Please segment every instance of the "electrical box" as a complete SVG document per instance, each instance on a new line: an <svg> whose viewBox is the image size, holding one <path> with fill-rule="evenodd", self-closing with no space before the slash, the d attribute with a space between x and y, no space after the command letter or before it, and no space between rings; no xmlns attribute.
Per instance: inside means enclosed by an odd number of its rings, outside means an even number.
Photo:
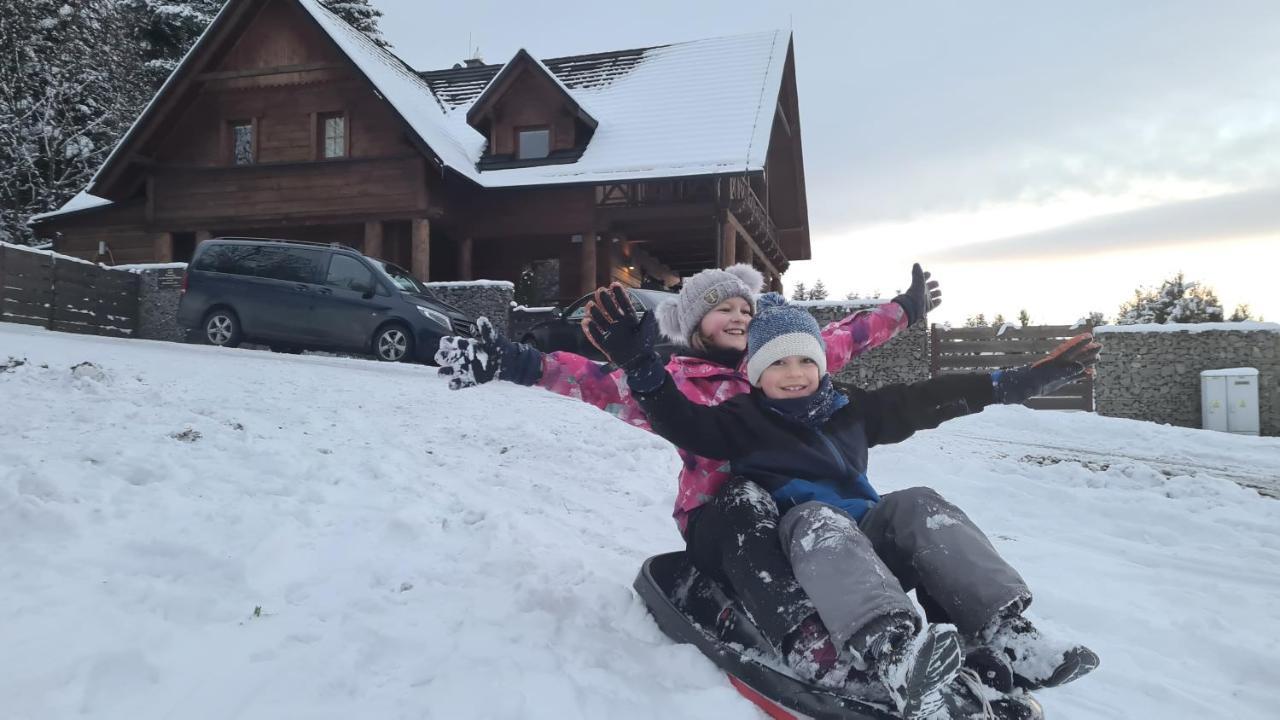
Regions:
<svg viewBox="0 0 1280 720"><path fill-rule="evenodd" d="M1260 428L1258 394L1258 371L1254 368L1227 368L1201 372L1202 404L1202 428L1240 434L1258 435Z"/></svg>

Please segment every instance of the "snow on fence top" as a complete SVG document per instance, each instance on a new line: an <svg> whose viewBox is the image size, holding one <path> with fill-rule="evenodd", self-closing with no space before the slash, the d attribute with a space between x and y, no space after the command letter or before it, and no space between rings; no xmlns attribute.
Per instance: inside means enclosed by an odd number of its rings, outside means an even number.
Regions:
<svg viewBox="0 0 1280 720"><path fill-rule="evenodd" d="M6 242L0 242L0 246L10 249L44 255L59 261L63 261L74 262L89 265L96 265L94 263L75 257L44 249L39 249L28 246L14 244ZM103 266L99 266L109 269L115 269L108 266Z"/></svg>
<svg viewBox="0 0 1280 720"><path fill-rule="evenodd" d="M1180 323L1122 325L1111 325L1099 326L1093 329L1094 334L1114 333L1181 332L1198 333L1203 332L1220 331L1248 332L1253 331L1280 332L1280 324L1275 323L1250 321L1240 322Z"/></svg>
<svg viewBox="0 0 1280 720"><path fill-rule="evenodd" d="M444 288L487 287L498 287L514 290L514 284L509 281L479 279L481 280L463 281L446 281L432 282L424 283L429 288Z"/></svg>

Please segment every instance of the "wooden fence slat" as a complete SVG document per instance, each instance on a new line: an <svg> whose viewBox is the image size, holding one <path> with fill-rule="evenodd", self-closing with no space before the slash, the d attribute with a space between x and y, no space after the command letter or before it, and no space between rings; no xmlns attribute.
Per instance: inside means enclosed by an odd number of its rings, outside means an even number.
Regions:
<svg viewBox="0 0 1280 720"><path fill-rule="evenodd" d="M945 342L939 343L938 349L941 354L969 353L986 352L1005 353L1026 352L1046 354L1060 343L1058 339L1040 339L996 340L969 340L958 342Z"/></svg>
<svg viewBox="0 0 1280 720"><path fill-rule="evenodd" d="M997 336L994 328L964 328L958 329L932 328L930 367L933 376L1007 368L1028 364L1044 357L1063 341L1080 333L1090 331L1090 326L1063 326L1031 326L1019 328L1010 327ZM1093 380L1086 378L1056 389L1051 397L1033 398L1024 405L1035 409L1073 409L1093 411Z"/></svg>
<svg viewBox="0 0 1280 720"><path fill-rule="evenodd" d="M1007 327L998 337L996 333L998 328L985 327L940 329L941 339L944 343L949 340L986 340L998 338L1013 339L1057 338L1065 339L1090 330L1090 326L1077 326L1060 325L1050 326Z"/></svg>

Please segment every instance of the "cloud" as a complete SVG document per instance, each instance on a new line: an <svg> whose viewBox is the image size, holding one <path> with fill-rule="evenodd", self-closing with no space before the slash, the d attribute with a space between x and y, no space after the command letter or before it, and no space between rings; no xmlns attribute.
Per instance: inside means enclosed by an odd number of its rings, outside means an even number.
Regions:
<svg viewBox="0 0 1280 720"><path fill-rule="evenodd" d="M1280 188L1267 188L1173 203L1097 217L1046 230L947 248L926 255L927 259L940 262L983 262L995 260L1027 260L1079 256L1106 252L1151 249L1273 235L1280 241Z"/></svg>

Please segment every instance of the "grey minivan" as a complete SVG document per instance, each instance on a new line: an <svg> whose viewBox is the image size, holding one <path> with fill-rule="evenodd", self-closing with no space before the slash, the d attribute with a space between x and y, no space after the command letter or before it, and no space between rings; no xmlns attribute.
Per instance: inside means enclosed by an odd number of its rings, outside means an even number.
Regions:
<svg viewBox="0 0 1280 720"><path fill-rule="evenodd" d="M367 257L345 245L268 239L220 237L199 244L184 276L178 315L178 323L207 344L234 347L243 341L262 343L283 351L315 349L371 353L380 360L393 362L409 360L431 361L442 335L473 335L475 321L439 299L408 272L388 262Z"/></svg>

